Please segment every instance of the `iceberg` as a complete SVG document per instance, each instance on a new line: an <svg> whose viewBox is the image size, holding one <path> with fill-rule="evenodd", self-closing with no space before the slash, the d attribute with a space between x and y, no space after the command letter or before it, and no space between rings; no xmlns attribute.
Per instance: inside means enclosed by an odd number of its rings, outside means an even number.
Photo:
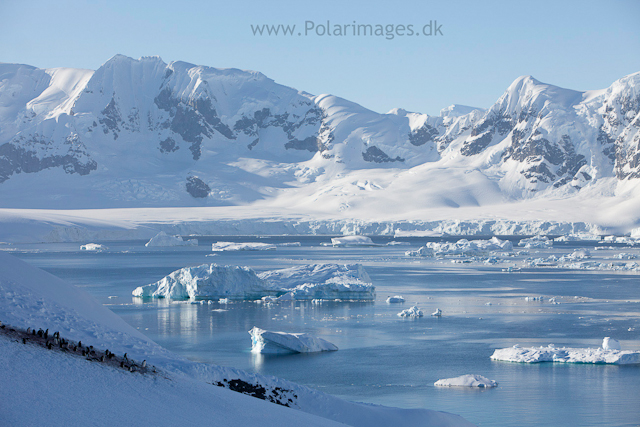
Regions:
<svg viewBox="0 0 640 427"><path fill-rule="evenodd" d="M370 278L361 264L311 264L276 270L272 270L257 274L250 267L222 266L215 264L206 264L201 266L183 268L174 272L155 283L139 287L133 291L133 295L139 297L186 299L202 298L213 299L227 298L234 299L260 299L266 296L272 297L277 296L279 301L288 300L336 299L353 300L374 300L376 294Z"/></svg>
<svg viewBox="0 0 640 427"><path fill-rule="evenodd" d="M530 238L521 239L518 244L518 246L522 246L526 249L540 249L551 248L553 244L553 240L548 239L546 236L537 235Z"/></svg>
<svg viewBox="0 0 640 427"><path fill-rule="evenodd" d="M261 279L283 288L291 289L303 284L316 283L323 283L328 281L346 283L371 283L371 279L361 264L308 264L282 269L266 271L258 275Z"/></svg>
<svg viewBox="0 0 640 427"><path fill-rule="evenodd" d="M409 317L414 318L423 317L423 312L416 306L412 306L411 308L407 309L404 310L397 314L400 317Z"/></svg>
<svg viewBox="0 0 640 427"><path fill-rule="evenodd" d="M391 296L387 298L386 302L389 303L404 303L405 301L405 299L401 296L395 295L397 296Z"/></svg>
<svg viewBox="0 0 640 427"><path fill-rule="evenodd" d="M606 350L621 350L621 347L620 342L610 337L605 337L602 344L602 348Z"/></svg>
<svg viewBox="0 0 640 427"><path fill-rule="evenodd" d="M279 301L292 300L351 300L370 301L375 299L375 289L372 285L364 283L341 283L330 280L324 283L308 284L300 285L291 290L278 298Z"/></svg>
<svg viewBox="0 0 640 427"><path fill-rule="evenodd" d="M87 243L89 244L81 245L80 250L89 251L99 251L106 250L109 248L105 246L100 244L92 243Z"/></svg>
<svg viewBox="0 0 640 427"><path fill-rule="evenodd" d="M194 267L188 267L177 270L155 283L136 288L132 294L137 297L169 298L176 299L191 299L198 298L221 299L229 298L240 299L258 299L274 291L265 281L259 278L251 268L235 266L220 266L216 264L207 264Z"/></svg>
<svg viewBox="0 0 640 427"><path fill-rule="evenodd" d="M271 244L254 242L246 243L224 242L217 242L212 244L212 251L216 252L231 251L255 251L272 250L276 250L276 245Z"/></svg>
<svg viewBox="0 0 640 427"><path fill-rule="evenodd" d="M435 317L441 317L443 312L442 311L441 309L437 308L436 309L431 315Z"/></svg>
<svg viewBox="0 0 640 427"><path fill-rule="evenodd" d="M385 246L383 245L373 243L370 237L364 236L354 235L356 236L345 236L333 238L332 237L331 242L333 247L363 246Z"/></svg>
<svg viewBox="0 0 640 427"><path fill-rule="evenodd" d="M306 353L326 351L335 351L339 348L331 343L323 339L304 333L298 333L276 332L268 331L255 327L249 331L252 341L252 353L267 353L271 354L294 353Z"/></svg>
<svg viewBox="0 0 640 427"><path fill-rule="evenodd" d="M414 257L427 257L447 255L477 255L494 251L513 251L513 244L507 240L501 240L496 237L487 240L474 240L470 241L466 239L461 239L454 243L450 242L428 242L425 246L413 251L407 251L404 255Z"/></svg>
<svg viewBox="0 0 640 427"><path fill-rule="evenodd" d="M576 348L556 347L552 344L546 346L522 348L517 345L510 348L496 349L491 357L492 360L525 363L555 362L564 363L613 364L619 365L634 364L640 364L640 351L622 351L618 342L608 337L605 337L602 348Z"/></svg>
<svg viewBox="0 0 640 427"><path fill-rule="evenodd" d="M145 247L160 247L183 246L197 246L198 244L197 239L190 239L186 241L182 239L182 237L178 235L169 235L163 231L162 231L149 240L145 245Z"/></svg>
<svg viewBox="0 0 640 427"><path fill-rule="evenodd" d="M480 375L468 374L457 377L446 379L440 379L434 383L435 386L458 387L475 387L486 388L497 387L498 383L494 380L492 380Z"/></svg>

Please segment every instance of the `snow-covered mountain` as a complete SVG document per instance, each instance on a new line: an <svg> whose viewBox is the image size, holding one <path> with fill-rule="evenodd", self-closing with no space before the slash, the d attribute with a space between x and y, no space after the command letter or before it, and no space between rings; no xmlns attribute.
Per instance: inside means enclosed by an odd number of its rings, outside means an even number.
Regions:
<svg viewBox="0 0 640 427"><path fill-rule="evenodd" d="M117 54L96 71L71 69L40 69L26 65L0 64L0 189L3 207L89 208L94 207L218 206L254 203L261 206L284 206L326 212L394 209L415 210L434 206L449 207L482 206L545 198L558 199L584 194L618 196L635 192L640 174L640 72L624 77L605 90L578 92L542 83L529 76L517 78L488 110L456 105L443 109L438 117L395 109L383 115L331 94L314 96L279 84L258 72L212 68L179 62L165 63L158 57L144 57L136 60Z"/></svg>

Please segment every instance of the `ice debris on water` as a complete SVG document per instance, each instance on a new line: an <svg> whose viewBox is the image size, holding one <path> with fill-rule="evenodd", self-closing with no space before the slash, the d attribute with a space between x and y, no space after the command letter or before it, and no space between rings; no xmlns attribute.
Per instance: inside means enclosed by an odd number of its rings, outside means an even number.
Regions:
<svg viewBox="0 0 640 427"><path fill-rule="evenodd" d="M407 309L404 310L397 314L400 317L407 317L414 318L423 317L423 312L416 306L412 306L411 308Z"/></svg>

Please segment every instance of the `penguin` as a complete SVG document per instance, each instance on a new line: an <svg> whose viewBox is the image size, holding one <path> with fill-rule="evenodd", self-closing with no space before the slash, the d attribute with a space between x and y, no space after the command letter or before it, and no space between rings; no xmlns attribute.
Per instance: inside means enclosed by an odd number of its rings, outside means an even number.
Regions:
<svg viewBox="0 0 640 427"><path fill-rule="evenodd" d="M146 360L143 360L142 364L142 368L146 368Z"/></svg>
<svg viewBox="0 0 640 427"><path fill-rule="evenodd" d="M78 347L81 348L82 348L82 344L80 340L78 343Z"/></svg>
<svg viewBox="0 0 640 427"><path fill-rule="evenodd" d="M31 334L31 328L29 327L26 332L27 334Z"/></svg>
<svg viewBox="0 0 640 427"><path fill-rule="evenodd" d="M47 339L48 339L48 333L49 329L45 329L47 330L44 332L44 338Z"/></svg>
<svg viewBox="0 0 640 427"><path fill-rule="evenodd" d="M120 366L122 368L124 368L124 361L121 361Z"/></svg>
<svg viewBox="0 0 640 427"><path fill-rule="evenodd" d="M34 335L35 337L36 333L35 329L34 328L32 331L32 335Z"/></svg>
<svg viewBox="0 0 640 427"><path fill-rule="evenodd" d="M47 349L51 350L53 346L51 342L49 341L47 341L47 345L46 343Z"/></svg>
<svg viewBox="0 0 640 427"><path fill-rule="evenodd" d="M22 338L23 345L24 344L26 344L26 340L27 342L26 338Z"/></svg>
<svg viewBox="0 0 640 427"><path fill-rule="evenodd" d="M125 361L128 361L127 354L126 352L123 357L124 362Z"/></svg>
<svg viewBox="0 0 640 427"><path fill-rule="evenodd" d="M43 337L44 333L45 332L41 329L39 329L37 333L37 334L39 337Z"/></svg>
<svg viewBox="0 0 640 427"><path fill-rule="evenodd" d="M100 362L104 362L105 360L105 355L102 355L100 358Z"/></svg>

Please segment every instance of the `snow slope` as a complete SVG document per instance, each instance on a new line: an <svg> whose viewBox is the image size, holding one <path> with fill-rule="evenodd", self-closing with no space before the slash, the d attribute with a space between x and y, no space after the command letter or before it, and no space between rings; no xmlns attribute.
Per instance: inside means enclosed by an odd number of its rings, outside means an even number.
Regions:
<svg viewBox="0 0 640 427"><path fill-rule="evenodd" d="M603 90L580 92L543 83L530 76L518 77L487 110L455 105L444 109L438 117L396 109L381 115L333 95L313 95L278 84L258 72L207 67L181 62L164 63L159 57L130 58L117 54L97 70L43 69L17 64L0 64L0 183L3 207L22 208L198 207L245 206L243 218L256 211L271 211L277 219L292 213L326 218L467 220L475 213L495 220L520 218L510 211L536 212L532 219L596 223L603 226L635 227L640 219L638 198L640 118L640 72L625 76Z"/></svg>
<svg viewBox="0 0 640 427"><path fill-rule="evenodd" d="M0 390L0 419L8 421L10 425L68 425L71 420L73 424L130 424L133 419L141 424L174 425L178 422L190 424L241 425L252 422L268 425L336 425L335 421L356 426L396 426L401 420L415 425L444 426L471 426L459 416L427 410L406 410L348 402L280 379L246 373L238 370L191 362L162 348L145 337L80 289L5 253L0 253L0 318L3 323L23 328L34 327L60 331L61 336L100 348L107 348L118 354L128 353L130 358L147 361L160 369L163 378L150 378L111 369L97 364L0 338L0 382L4 385ZM293 391L298 397L293 406L296 411L210 385L228 379L239 379L271 389L278 387Z"/></svg>

